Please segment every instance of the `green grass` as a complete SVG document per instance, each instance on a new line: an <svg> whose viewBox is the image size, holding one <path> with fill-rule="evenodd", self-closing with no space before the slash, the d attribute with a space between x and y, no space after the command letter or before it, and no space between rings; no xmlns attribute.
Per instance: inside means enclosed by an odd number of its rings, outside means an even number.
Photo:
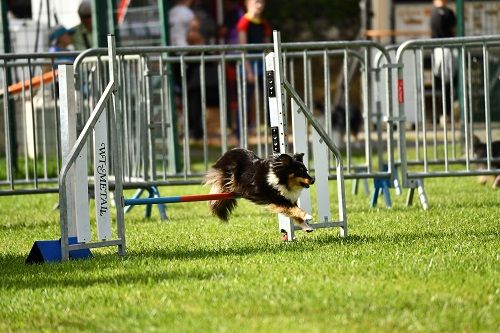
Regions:
<svg viewBox="0 0 500 333"><path fill-rule="evenodd" d="M350 332L497 332L500 325L500 191L478 185L474 178L428 179L425 184L431 207L429 211L422 211L418 204L408 208L404 206L405 197L392 196L394 208L387 210L381 200L379 208L369 209L369 197L350 194L350 182L346 182L350 237L340 239L337 230L319 230L311 234L298 233L295 243L282 243L277 229L276 216L242 199L230 224L222 224L208 214L206 203L181 204L168 206L170 222L161 223L156 210L152 220L144 220L144 208L136 207L126 218L128 255L119 258L114 249L95 250L91 260L29 266L23 263L34 240L58 238L58 212L51 209L58 198L54 195L0 197L0 332ZM162 195L199 193L205 190L197 186L161 188Z"/></svg>
<svg viewBox="0 0 500 333"><path fill-rule="evenodd" d="M46 171L44 168L44 162L43 158L37 158L37 177L40 179L44 177L46 172L48 178L56 179L58 174L57 167L57 160L53 157L49 157L46 161ZM14 179L25 179L27 173L29 179L33 179L34 175L34 159L29 159L27 160L23 157L18 157L17 170L14 165L13 167L15 174ZM8 180L6 162L5 158L0 158L0 180Z"/></svg>

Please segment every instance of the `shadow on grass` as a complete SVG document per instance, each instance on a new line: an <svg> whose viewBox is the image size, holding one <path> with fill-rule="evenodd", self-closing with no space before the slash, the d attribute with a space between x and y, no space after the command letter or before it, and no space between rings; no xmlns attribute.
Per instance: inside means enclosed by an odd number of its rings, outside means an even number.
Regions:
<svg viewBox="0 0 500 333"><path fill-rule="evenodd" d="M259 254L266 254L273 255L281 253L287 253L316 251L321 248L333 245L342 246L357 246L365 244L381 245L407 244L420 241L431 244L435 240L447 240L454 238L474 237L477 241L494 239L500 235L497 229L481 231L431 232L404 234L378 235L374 236L364 235L352 235L346 238L341 238L336 234L324 233L308 238L302 238L294 243L252 244L227 248L204 248L196 247L190 248L133 250L124 258L119 257L115 254L96 255L93 259L81 261L73 261L61 264L24 265L25 256L9 254L0 256L2 267L0 274L0 287L6 289L33 289L58 287L89 287L102 284L119 285L142 283L149 284L169 280L208 280L225 273L219 269L215 270L204 269L196 265L189 269L179 269L169 266L168 270L157 263L167 260L185 261L226 257L249 257ZM138 266L145 268L138 271Z"/></svg>
<svg viewBox="0 0 500 333"><path fill-rule="evenodd" d="M170 280L210 280L225 273L219 269L213 270L197 267L189 270L183 269L173 269L169 270L158 268L158 266L150 266L151 269L143 269L139 270L135 267L129 269L122 263L132 258L121 258L114 254L109 255L97 256L93 259L72 261L64 264L56 263L37 265L24 265L24 257L10 255L0 257L1 262L7 261L11 263L5 265L0 273L0 289L6 289L21 290L25 289L29 290L66 287L73 288L83 288L101 285L115 286L137 284L150 284Z"/></svg>

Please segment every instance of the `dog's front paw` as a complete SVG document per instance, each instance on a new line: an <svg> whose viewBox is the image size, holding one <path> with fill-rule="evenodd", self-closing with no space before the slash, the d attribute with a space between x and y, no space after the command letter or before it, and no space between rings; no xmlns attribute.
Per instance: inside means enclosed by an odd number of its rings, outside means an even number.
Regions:
<svg viewBox="0 0 500 333"><path fill-rule="evenodd" d="M314 231L314 228L313 228L305 221L299 224L299 225L303 231L307 232L309 233Z"/></svg>

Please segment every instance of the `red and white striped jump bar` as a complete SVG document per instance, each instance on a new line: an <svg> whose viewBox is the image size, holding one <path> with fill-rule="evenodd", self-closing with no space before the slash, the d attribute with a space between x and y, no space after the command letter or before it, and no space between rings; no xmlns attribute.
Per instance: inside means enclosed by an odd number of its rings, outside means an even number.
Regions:
<svg viewBox="0 0 500 333"><path fill-rule="evenodd" d="M178 196L162 197L150 198L128 199L124 199L124 205L127 206L157 204L189 202L205 201L214 200L223 200L232 199L238 197L233 193L220 193L218 194L213 194L191 195Z"/></svg>

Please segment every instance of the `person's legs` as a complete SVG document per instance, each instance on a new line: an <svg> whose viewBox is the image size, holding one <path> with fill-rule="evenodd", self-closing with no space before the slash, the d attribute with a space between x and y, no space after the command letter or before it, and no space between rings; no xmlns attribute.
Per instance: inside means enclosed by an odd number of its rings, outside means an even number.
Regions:
<svg viewBox="0 0 500 333"><path fill-rule="evenodd" d="M203 124L201 104L201 93L199 89L189 89L188 92L188 112L189 130L189 134L191 138L195 139L199 139L203 138Z"/></svg>
<svg viewBox="0 0 500 333"><path fill-rule="evenodd" d="M444 91L443 88L443 83L440 77L435 77L435 90L439 97L436 97L436 117L437 117L436 121L439 123L442 118L444 113L443 110L443 98L445 98L445 104L447 121L450 122L450 117L452 113L451 92L451 82L444 82Z"/></svg>
<svg viewBox="0 0 500 333"><path fill-rule="evenodd" d="M238 94L237 89L236 70L236 66L229 62L226 66L226 94L228 109L228 118L227 116L228 125L233 131L237 132L238 128Z"/></svg>

